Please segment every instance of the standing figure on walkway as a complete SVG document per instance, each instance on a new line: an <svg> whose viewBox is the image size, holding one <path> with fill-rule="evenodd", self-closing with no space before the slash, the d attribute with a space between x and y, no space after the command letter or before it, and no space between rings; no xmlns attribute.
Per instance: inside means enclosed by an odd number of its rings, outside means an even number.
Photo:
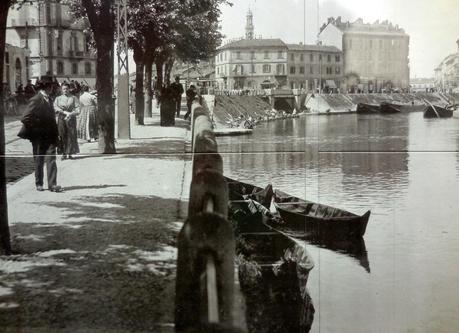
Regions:
<svg viewBox="0 0 459 333"><path fill-rule="evenodd" d="M91 142L92 139L97 140L98 136L98 131L96 119L97 99L95 95L89 93L89 87L83 84L82 88L82 93L79 99L80 107L80 114L78 118L77 126L77 130L78 138Z"/></svg>
<svg viewBox="0 0 459 333"><path fill-rule="evenodd" d="M49 83L43 83L39 82L37 85L38 93L30 99L22 120L23 126L21 130L18 134L19 137L30 140L32 144L35 169L35 182L37 191L43 191L44 166L46 163L48 190L55 192L61 192L62 188L57 185L56 147L58 140L58 131L52 102L49 95L54 87Z"/></svg>
<svg viewBox="0 0 459 333"><path fill-rule="evenodd" d="M54 100L54 108L58 117L59 142L58 153L62 155L62 159L72 159L72 155L79 153L79 148L77 140L77 121L76 117L79 113L79 103L78 99L70 93L70 88L68 84L63 84L61 88L63 93Z"/></svg>
<svg viewBox="0 0 459 333"><path fill-rule="evenodd" d="M194 85L190 85L190 86L186 91L187 110L187 111L184 117L185 120L189 117L191 113L192 103L198 93L196 88Z"/></svg>
<svg viewBox="0 0 459 333"><path fill-rule="evenodd" d="M180 118L181 98L184 91L183 85L180 82L180 77L176 75L175 79L175 83L174 81L170 86L173 92L173 95L175 103L175 109L177 118Z"/></svg>

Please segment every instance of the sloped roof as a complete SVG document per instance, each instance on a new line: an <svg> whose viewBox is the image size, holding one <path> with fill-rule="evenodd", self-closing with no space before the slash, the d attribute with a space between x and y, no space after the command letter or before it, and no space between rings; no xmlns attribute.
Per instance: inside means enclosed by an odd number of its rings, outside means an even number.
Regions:
<svg viewBox="0 0 459 333"><path fill-rule="evenodd" d="M297 44L288 44L287 46L289 50L294 51L312 51L333 52L341 52L341 50L334 46L323 45L319 45L311 44L313 45Z"/></svg>
<svg viewBox="0 0 459 333"><path fill-rule="evenodd" d="M219 48L219 50L238 48L250 48L273 47L279 47L286 48L287 46L281 39L277 38L278 39L243 39L231 42L224 45Z"/></svg>

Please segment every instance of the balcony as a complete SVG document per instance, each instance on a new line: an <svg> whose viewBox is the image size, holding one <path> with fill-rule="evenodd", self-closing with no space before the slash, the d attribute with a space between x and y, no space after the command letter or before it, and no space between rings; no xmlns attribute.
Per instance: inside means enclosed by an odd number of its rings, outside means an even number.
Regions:
<svg viewBox="0 0 459 333"><path fill-rule="evenodd" d="M28 26L37 26L38 24L38 20L34 18L27 18L29 19L21 18L12 18L10 22L11 22L11 27L18 28L22 27L26 27L26 23L27 25Z"/></svg>
<svg viewBox="0 0 459 333"><path fill-rule="evenodd" d="M68 56L71 57L79 58L88 57L90 56L89 52L70 50L68 52Z"/></svg>

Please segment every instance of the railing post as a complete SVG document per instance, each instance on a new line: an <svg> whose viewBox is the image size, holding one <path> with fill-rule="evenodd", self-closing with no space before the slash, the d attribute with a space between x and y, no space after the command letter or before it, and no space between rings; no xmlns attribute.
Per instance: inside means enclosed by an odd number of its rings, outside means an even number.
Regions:
<svg viewBox="0 0 459 333"><path fill-rule="evenodd" d="M228 193L227 184L223 174L223 166L222 159L218 152L216 140L207 111L198 102L193 102L191 118L192 144L192 177L188 213L188 217L178 236L178 248L176 290L175 322L176 332L205 332L210 326L217 330L233 331L234 257L235 250L233 229L227 219L228 211Z"/></svg>

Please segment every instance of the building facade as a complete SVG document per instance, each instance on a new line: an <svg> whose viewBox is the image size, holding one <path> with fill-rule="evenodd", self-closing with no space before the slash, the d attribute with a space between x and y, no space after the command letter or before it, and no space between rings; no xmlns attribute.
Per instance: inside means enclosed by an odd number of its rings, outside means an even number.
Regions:
<svg viewBox="0 0 459 333"><path fill-rule="evenodd" d="M27 66L29 53L26 49L6 44L5 51L3 82L6 86L10 93L14 93L20 84L26 86L29 69Z"/></svg>
<svg viewBox="0 0 459 333"><path fill-rule="evenodd" d="M30 68L28 78L35 79L45 76L54 76L58 81L69 80L78 80L91 86L95 85L95 71L96 59L95 54L89 47L90 35L85 31L89 26L80 20L76 23L74 18L69 15L69 9L67 5L55 0L48 0L44 1L26 1L19 10L10 10L7 21L6 39L9 44L27 49L29 53L27 61Z"/></svg>
<svg viewBox="0 0 459 333"><path fill-rule="evenodd" d="M377 21L371 24L365 23L360 18L354 22L342 22L340 17L336 18L331 18L320 28L319 39L325 45L335 46L343 51L344 67L344 77L347 90L378 91L389 88L396 89L409 89L409 36L402 28L387 21L381 22Z"/></svg>
<svg viewBox="0 0 459 333"><path fill-rule="evenodd" d="M435 85L438 90L445 92L453 92L453 90L458 90L459 84L459 38L456 42L458 48L458 52L448 55L435 69Z"/></svg>
<svg viewBox="0 0 459 333"><path fill-rule="evenodd" d="M215 60L215 78L218 89L255 89L268 88L276 86L285 86L287 83L287 57L288 49L286 44L279 39L243 39L231 42L219 48Z"/></svg>
<svg viewBox="0 0 459 333"><path fill-rule="evenodd" d="M340 89L343 81L343 56L341 50L334 46L294 44L288 44L288 59L287 63L288 69L288 79L289 87L293 89L303 89L313 91L318 89L327 91Z"/></svg>

